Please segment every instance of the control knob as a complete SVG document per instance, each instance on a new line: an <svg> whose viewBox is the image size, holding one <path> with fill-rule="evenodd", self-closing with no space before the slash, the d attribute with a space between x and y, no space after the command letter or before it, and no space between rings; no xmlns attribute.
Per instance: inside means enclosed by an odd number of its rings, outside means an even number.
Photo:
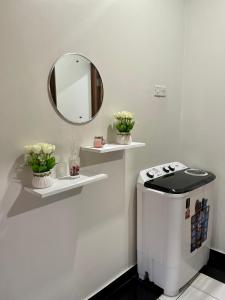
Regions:
<svg viewBox="0 0 225 300"><path fill-rule="evenodd" d="M147 174L148 177L152 179L153 177L154 179L154 173L152 171L148 171Z"/></svg>
<svg viewBox="0 0 225 300"><path fill-rule="evenodd" d="M172 171L175 171L175 166L173 165L169 165L169 169Z"/></svg>
<svg viewBox="0 0 225 300"><path fill-rule="evenodd" d="M169 168L167 167L163 167L163 171L167 173L169 172Z"/></svg>

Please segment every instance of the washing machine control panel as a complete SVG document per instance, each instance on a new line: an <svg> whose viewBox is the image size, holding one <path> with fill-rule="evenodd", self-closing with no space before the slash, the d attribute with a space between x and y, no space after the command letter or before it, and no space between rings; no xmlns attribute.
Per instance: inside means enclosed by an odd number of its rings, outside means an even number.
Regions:
<svg viewBox="0 0 225 300"><path fill-rule="evenodd" d="M163 176L167 174L170 174L178 171L183 170L187 168L188 167L183 164L178 162L170 162L172 163L168 163L161 165L156 166L142 171L140 175L143 177L143 181L145 181L157 178Z"/></svg>

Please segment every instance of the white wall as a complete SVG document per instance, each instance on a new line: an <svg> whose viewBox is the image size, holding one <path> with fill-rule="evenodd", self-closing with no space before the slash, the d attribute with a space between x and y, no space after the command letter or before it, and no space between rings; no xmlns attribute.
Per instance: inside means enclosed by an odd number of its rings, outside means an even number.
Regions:
<svg viewBox="0 0 225 300"><path fill-rule="evenodd" d="M224 185L225 179L225 161L224 157L225 153L225 141L224 136L225 120L224 116L225 108L225 103L224 99L225 91L225 86L224 82L225 74L225 1L223 0L191 0L187 2L187 18L185 44L183 99L182 110L182 126L181 135L182 141L183 159L186 163L211 170L216 174L215 206L213 240L213 247L221 251L225 252L225 220L224 216L225 206L225 189Z"/></svg>
<svg viewBox="0 0 225 300"><path fill-rule="evenodd" d="M0 230L0 298L6 300L78 300L83 299L121 272L136 263L136 225L135 182L139 169L158 163L179 159L179 126L181 87L181 69L183 45L183 0L85 0L46 1L10 0L0 2L0 34L1 40L0 71L0 133L1 141L0 170L0 194L1 210L7 218L5 224L1 223ZM147 142L147 148L132 151L124 157L120 153L111 155L86 155L81 157L82 165L92 172L105 172L109 174L109 180L85 188L76 192L63 194L48 200L40 200L23 192L23 185L29 178L29 174L21 170L23 146L29 143L44 141L56 144L59 159L68 158L74 139L78 145L91 143L94 135L106 135L111 132L108 126L112 121L112 113L125 108L135 113L137 121L133 134L134 139ZM104 82L105 97L100 113L92 122L83 126L74 126L60 119L49 102L47 90L48 73L53 62L62 54L68 52L80 53L91 59L99 70ZM162 83L168 87L168 99L153 99L153 85Z"/></svg>

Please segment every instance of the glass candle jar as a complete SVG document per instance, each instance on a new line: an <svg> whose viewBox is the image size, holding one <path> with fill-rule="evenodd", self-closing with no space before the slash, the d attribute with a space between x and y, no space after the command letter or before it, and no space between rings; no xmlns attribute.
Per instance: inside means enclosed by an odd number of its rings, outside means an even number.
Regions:
<svg viewBox="0 0 225 300"><path fill-rule="evenodd" d="M80 159L77 157L73 157L75 158L70 159L69 164L69 170L70 176L75 176L79 175L80 167Z"/></svg>

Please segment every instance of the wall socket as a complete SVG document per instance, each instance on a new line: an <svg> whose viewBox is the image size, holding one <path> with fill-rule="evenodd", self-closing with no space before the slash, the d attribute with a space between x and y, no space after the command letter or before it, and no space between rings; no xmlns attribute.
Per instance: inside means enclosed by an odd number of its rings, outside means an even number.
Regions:
<svg viewBox="0 0 225 300"><path fill-rule="evenodd" d="M155 85L154 94L155 97L164 98L167 96L167 89L165 85Z"/></svg>

